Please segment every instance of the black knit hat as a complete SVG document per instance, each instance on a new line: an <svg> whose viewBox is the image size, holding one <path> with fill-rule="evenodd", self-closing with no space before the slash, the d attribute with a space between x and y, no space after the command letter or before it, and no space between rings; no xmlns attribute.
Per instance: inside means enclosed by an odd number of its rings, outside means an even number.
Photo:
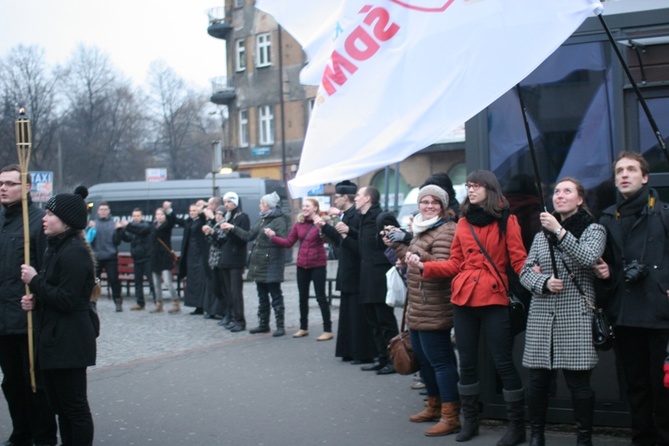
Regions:
<svg viewBox="0 0 669 446"><path fill-rule="evenodd" d="M335 193L342 195L355 195L358 188L356 184L348 180L335 184Z"/></svg>
<svg viewBox="0 0 669 446"><path fill-rule="evenodd" d="M88 195L88 191L86 187L82 186L78 186L75 190L73 194L65 193L59 194L51 198L46 205L46 209L50 211L67 225L74 229L81 230L85 229L87 225L87 207L84 200Z"/></svg>

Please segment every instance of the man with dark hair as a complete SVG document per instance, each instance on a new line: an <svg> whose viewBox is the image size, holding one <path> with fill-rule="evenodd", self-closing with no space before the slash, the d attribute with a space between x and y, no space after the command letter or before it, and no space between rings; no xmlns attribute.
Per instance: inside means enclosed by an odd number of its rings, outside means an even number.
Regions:
<svg viewBox="0 0 669 446"><path fill-rule="evenodd" d="M649 173L649 164L640 153L623 152L618 157L614 166L614 177L617 190L617 203L603 211L600 223L607 229L607 246L603 259L599 259L595 266L595 273L609 289L604 304L611 322L615 326L616 351L627 386L627 394L632 416L632 444L637 445L669 445L669 391L663 387L662 369L669 339L669 275L666 270L666 265L669 260L669 205L661 201L656 190L648 187Z"/></svg>
<svg viewBox="0 0 669 446"><path fill-rule="evenodd" d="M156 298L150 263L150 255L151 251L150 236L152 229L151 224L143 219L143 211L139 208L135 208L132 213L132 221L128 222L127 220L122 223L122 239L131 244L131 254L133 262L136 304L130 310L143 310L145 306L143 279L146 275L149 288L155 304Z"/></svg>
<svg viewBox="0 0 669 446"><path fill-rule="evenodd" d="M111 286L112 294L116 307L116 312L122 312L122 305L121 286L118 273L118 246L122 240L122 227L120 222L115 222L111 217L111 211L108 202L101 202L98 206L98 220L90 220L86 234L86 238L90 245L94 253L96 260L96 276L99 279L103 269L107 274L107 280Z"/></svg>
<svg viewBox="0 0 669 446"><path fill-rule="evenodd" d="M375 187L367 186L359 189L355 198L355 206L361 215L357 229L343 224L337 224L337 230L342 234L346 234L357 241L360 258L360 302L363 306L367 322L371 326L378 353L377 361L360 369L367 371L375 371L380 375L390 374L395 372L387 352L387 348L390 341L399 331L393 308L386 305L385 300L387 290L385 274L392 265L384 254L386 247L377 229L376 222L377 217L381 212L380 203L380 193Z"/></svg>
<svg viewBox="0 0 669 446"><path fill-rule="evenodd" d="M336 288L341 293L335 356L356 365L369 362L378 354L371 329L366 321L363 307L360 303L360 257L358 251L357 241L346 237L338 232L335 227L340 221L344 226L359 227L360 213L356 210L354 202L357 191L357 185L347 180L336 184L335 188L334 205L329 212L334 226L322 224L322 232L337 246L338 268L337 273Z"/></svg>
<svg viewBox="0 0 669 446"><path fill-rule="evenodd" d="M3 445L10 446L45 445L55 445L57 428L55 414L47 402L46 395L39 373L35 373L37 390L34 394L31 389L26 313L22 310L20 302L26 288L20 279L20 268L24 261L24 240L22 212L22 188L20 167L16 165L9 165L0 170L0 229L0 315L0 367L3 375L2 388L9 409L13 430L8 440ZM42 266L46 243L46 238L42 230L42 218L45 213L33 204L28 193L28 209L30 244L30 264L39 270ZM26 177L28 191L30 188L30 175Z"/></svg>

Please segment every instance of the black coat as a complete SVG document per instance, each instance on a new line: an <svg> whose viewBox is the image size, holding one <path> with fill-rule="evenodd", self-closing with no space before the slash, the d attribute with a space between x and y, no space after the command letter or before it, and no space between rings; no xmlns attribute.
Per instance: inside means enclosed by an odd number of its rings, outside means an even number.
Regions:
<svg viewBox="0 0 669 446"><path fill-rule="evenodd" d="M385 299L387 292L386 278L385 274L392 265L389 262L384 253L387 247L383 242L376 225L376 218L381 212L381 207L377 204L372 206L366 213L361 215L357 231L348 231L351 236L357 238L358 246L358 251L360 255L360 303L385 303Z"/></svg>
<svg viewBox="0 0 669 446"><path fill-rule="evenodd" d="M175 224L176 217L172 211L170 214L166 215L166 221L162 224L158 226L156 221L152 227L150 238L151 270L156 273L160 274L162 270L167 270L171 271L174 267L174 258L171 252L172 250L171 240L173 228ZM168 246L166 248L163 243Z"/></svg>
<svg viewBox="0 0 669 446"><path fill-rule="evenodd" d="M195 219L188 218L184 219L174 219L178 224L184 228L183 235L179 266L179 278L187 277L188 261L189 241L191 238L191 234L194 234L193 238L197 244L198 251L202 254L201 259L202 265L199 266L205 271L208 267L208 257L209 247L206 241L205 235L202 231L202 227L206 222L204 214L201 214Z"/></svg>
<svg viewBox="0 0 669 446"><path fill-rule="evenodd" d="M37 354L41 369L80 368L95 365L96 351L95 331L89 312L90 298L95 282L95 273L92 259L85 244L72 229L58 236L49 238L43 268L31 281L29 285L36 299L36 305L40 310L38 319L39 329L37 340Z"/></svg>
<svg viewBox="0 0 669 446"><path fill-rule="evenodd" d="M322 227L322 231L337 247L338 267L337 274L336 289L344 293L353 294L358 294L360 290L360 259L357 242L349 237L343 238L333 226L326 225ZM359 227L360 221L360 214L353 206L341 214L341 221L348 226L355 228Z"/></svg>
<svg viewBox="0 0 669 446"><path fill-rule="evenodd" d="M222 259L221 268L237 269L246 267L247 259L247 241L231 231L228 235L227 240L222 247ZM248 216L237 208L231 214L227 222L247 232L250 227L250 220Z"/></svg>
<svg viewBox="0 0 669 446"><path fill-rule="evenodd" d="M145 261L150 259L151 247L151 238L152 224L146 221L142 221L138 223L130 222L122 231L122 237L125 242L130 242L131 248L131 256L135 262Z"/></svg>
<svg viewBox="0 0 669 446"><path fill-rule="evenodd" d="M22 212L22 206L20 202L8 207L3 206L0 212L0 281L0 335L25 334L27 330L27 317L20 304L21 297L25 294L25 286L20 279L20 265L24 263L24 242ZM29 214L30 252L31 264L38 272L42 265L43 256L46 246L46 238L42 230L42 219L44 212L32 203L29 206Z"/></svg>
<svg viewBox="0 0 669 446"><path fill-rule="evenodd" d="M669 288L669 238L667 234L669 230L669 205L660 201L656 191L650 188L650 195L655 198L655 204L652 210L645 206L627 234L623 234L622 226L616 216L617 204L604 210L599 222L607 229L607 245L604 258L611 270L611 276L608 293L602 293L598 295L606 309L611 323L620 326L660 329L669 329L669 299L666 293ZM642 260L648 267L648 276L632 284L625 283L623 267L624 259L629 263L633 260ZM645 252L641 258L644 242L647 237Z"/></svg>

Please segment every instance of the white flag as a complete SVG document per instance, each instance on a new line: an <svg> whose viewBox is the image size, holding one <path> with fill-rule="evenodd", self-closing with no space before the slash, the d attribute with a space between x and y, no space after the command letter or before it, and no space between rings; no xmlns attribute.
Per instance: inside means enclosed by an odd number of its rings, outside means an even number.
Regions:
<svg viewBox="0 0 669 446"><path fill-rule="evenodd" d="M301 74L301 82L320 85L305 139L299 170L289 185L293 197L304 196L309 189L320 184L354 178L375 169L398 162L441 139L459 124L469 119L523 79L564 42L590 14L602 12L601 2L593 0L388 0L378 2L359 0L257 0L257 7L271 14L305 49L310 62Z"/></svg>

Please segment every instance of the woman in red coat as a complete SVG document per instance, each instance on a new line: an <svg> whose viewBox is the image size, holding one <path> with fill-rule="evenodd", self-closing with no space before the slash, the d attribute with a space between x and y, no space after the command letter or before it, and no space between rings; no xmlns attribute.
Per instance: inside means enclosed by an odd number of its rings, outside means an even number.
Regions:
<svg viewBox="0 0 669 446"><path fill-rule="evenodd" d="M460 360L460 381L458 385L464 418L464 424L456 441L467 441L478 434L479 381L477 367L480 327L486 331L487 346L503 385L503 394L507 407L509 427L497 446L510 446L524 442L526 437L524 425L524 389L512 357L512 340L508 308L509 300L507 295L508 283L506 269L509 263L516 273L520 273L527 255L523 244L520 227L515 216L509 214L508 203L503 196L499 182L492 172L480 170L470 173L467 179L467 196L461 208L463 218L458 221L449 259L444 261L421 262L417 256L411 254L407 256L407 264L421 268L425 278L453 277L451 302L453 306L455 332ZM486 258L475 239L473 232L494 262L495 268Z"/></svg>
<svg viewBox="0 0 669 446"><path fill-rule="evenodd" d="M326 341L333 338L329 304L326 297L325 290L327 257L320 229L314 222L319 212L319 202L312 198L306 198L303 204L302 213L286 238L277 237L275 232L269 228L265 228L264 232L274 244L286 248L290 248L299 240L300 244L297 257L297 282L299 295L300 317L300 329L292 336L296 338L308 336L309 291L310 283L313 282L317 301L320 308L323 320L323 334L316 339L320 341Z"/></svg>

